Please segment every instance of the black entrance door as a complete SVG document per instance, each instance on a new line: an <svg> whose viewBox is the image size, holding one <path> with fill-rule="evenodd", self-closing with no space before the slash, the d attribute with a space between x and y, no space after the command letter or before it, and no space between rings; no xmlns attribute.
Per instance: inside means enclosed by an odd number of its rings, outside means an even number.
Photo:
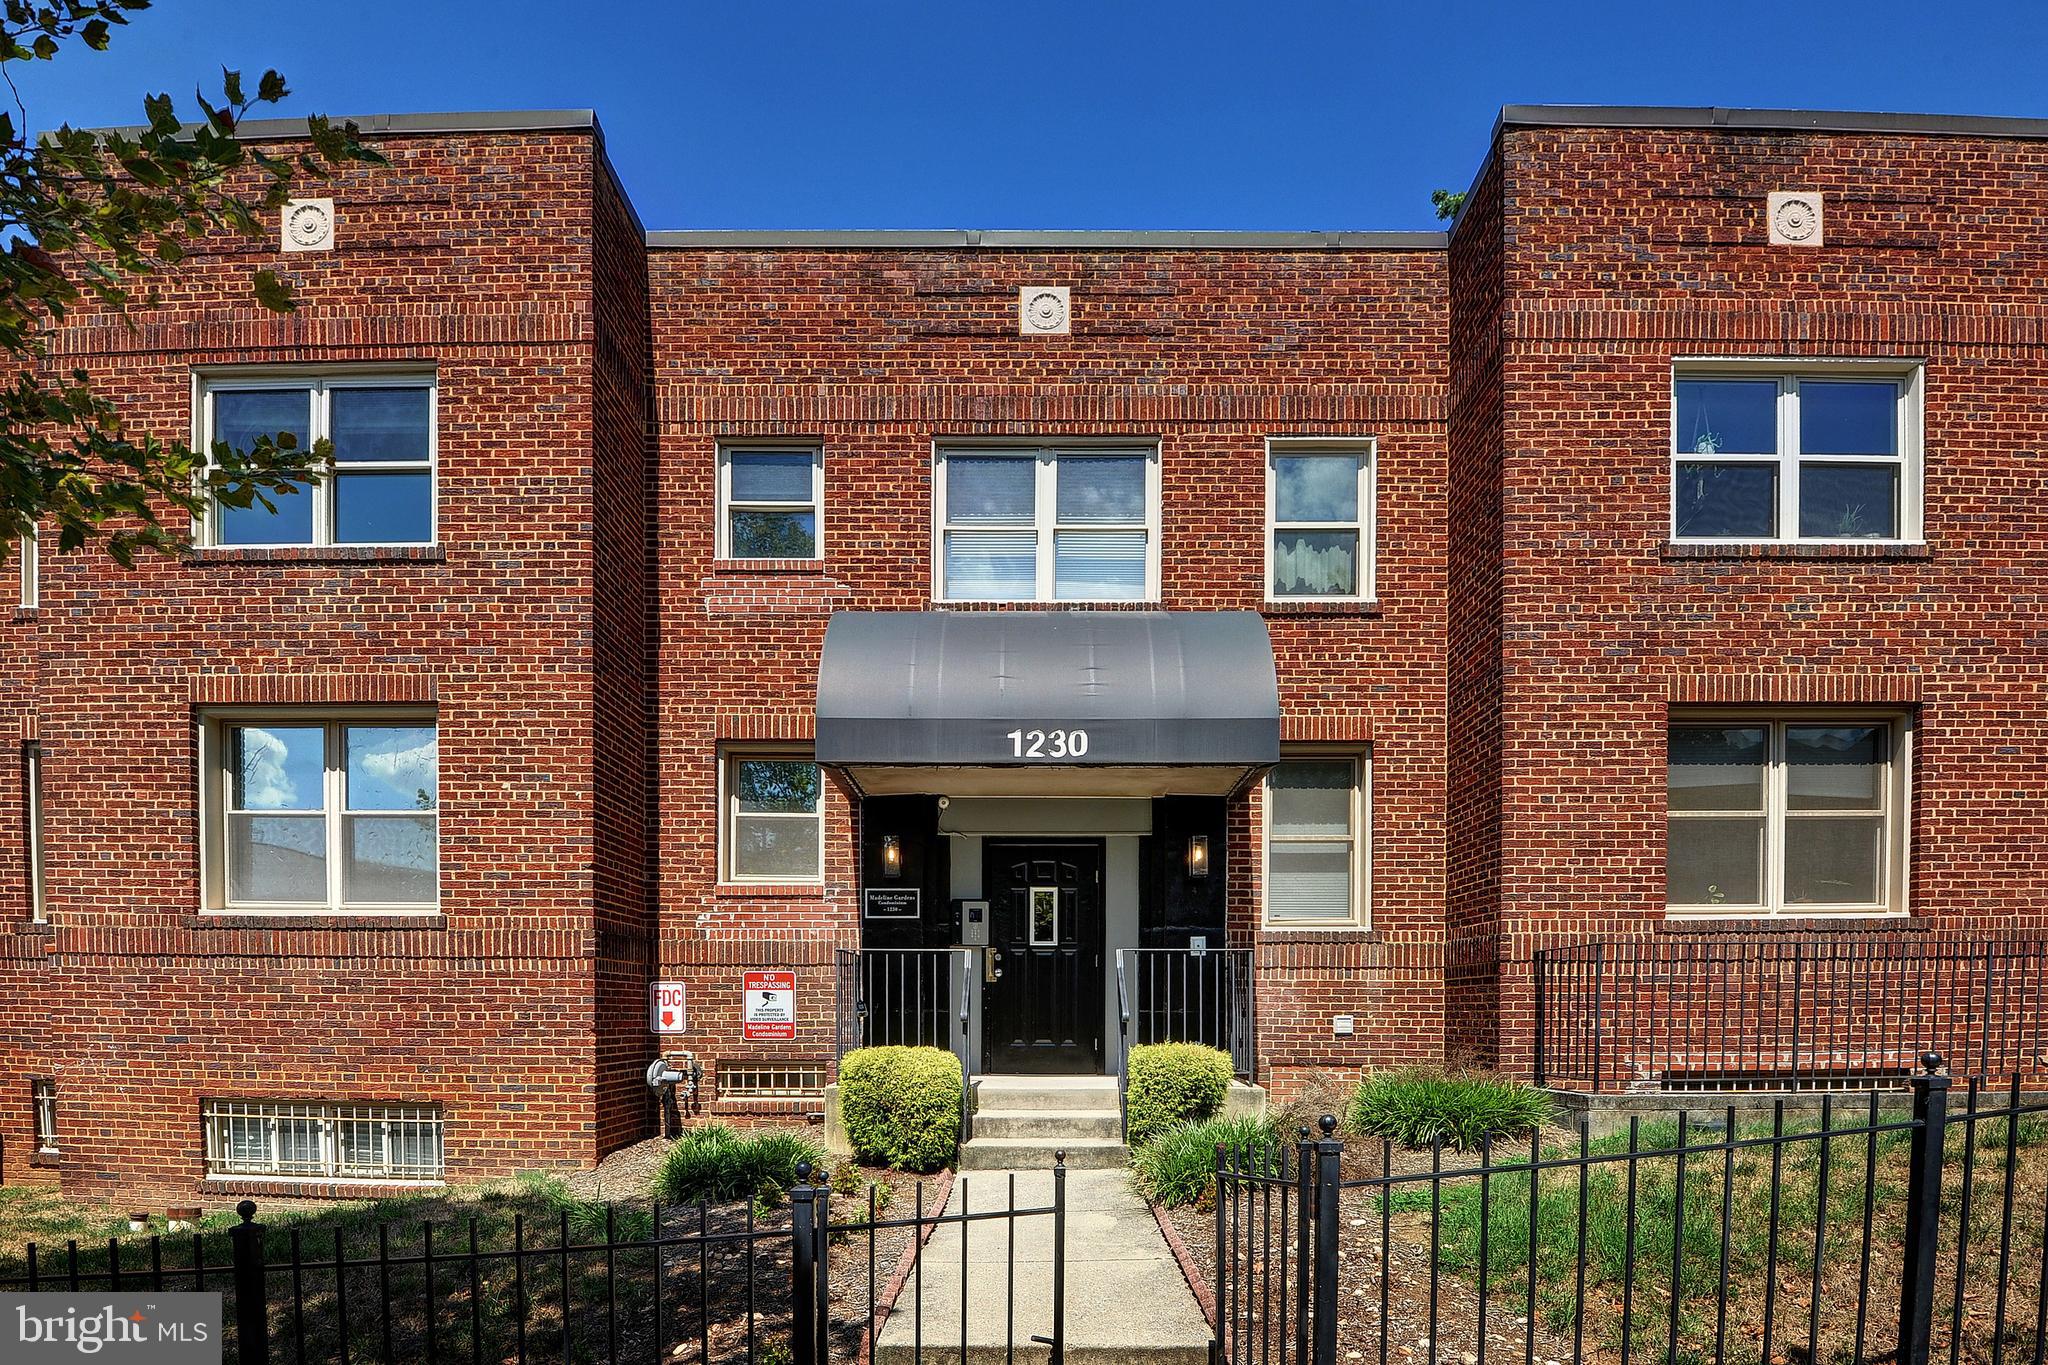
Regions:
<svg viewBox="0 0 2048 1365"><path fill-rule="evenodd" d="M1101 1074L1103 1063L1103 845L1098 842L989 841L985 846L984 890L992 914L990 968L1001 976L984 984L984 1069L991 1072Z"/></svg>

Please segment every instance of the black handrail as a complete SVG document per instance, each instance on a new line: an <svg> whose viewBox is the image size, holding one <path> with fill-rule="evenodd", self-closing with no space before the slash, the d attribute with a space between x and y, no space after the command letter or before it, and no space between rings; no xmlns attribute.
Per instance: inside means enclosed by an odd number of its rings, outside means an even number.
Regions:
<svg viewBox="0 0 2048 1365"><path fill-rule="evenodd" d="M1124 950L1118 950L1115 955L1115 971L1119 1020L1119 1059L1117 1071L1119 1110L1120 1138L1128 1142L1128 1065L1130 1044L1129 1037L1131 1016L1124 960Z"/></svg>

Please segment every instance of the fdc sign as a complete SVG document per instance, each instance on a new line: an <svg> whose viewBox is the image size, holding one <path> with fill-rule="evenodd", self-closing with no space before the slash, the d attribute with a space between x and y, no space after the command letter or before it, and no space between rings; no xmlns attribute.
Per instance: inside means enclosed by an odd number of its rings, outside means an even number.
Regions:
<svg viewBox="0 0 2048 1365"><path fill-rule="evenodd" d="M684 982L656 982L650 984L649 1007L649 1031L655 1035L680 1034L687 1032L687 1014Z"/></svg>

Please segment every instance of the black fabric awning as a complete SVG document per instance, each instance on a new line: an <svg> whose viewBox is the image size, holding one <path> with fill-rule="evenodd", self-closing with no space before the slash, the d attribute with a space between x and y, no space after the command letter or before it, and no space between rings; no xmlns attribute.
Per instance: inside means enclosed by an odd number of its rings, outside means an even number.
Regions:
<svg viewBox="0 0 2048 1365"><path fill-rule="evenodd" d="M819 762L838 765L1078 766L1265 765L1278 759L1279 711L1274 660L1264 621L1257 612L967 611L836 613L826 632L818 682L816 752Z"/></svg>

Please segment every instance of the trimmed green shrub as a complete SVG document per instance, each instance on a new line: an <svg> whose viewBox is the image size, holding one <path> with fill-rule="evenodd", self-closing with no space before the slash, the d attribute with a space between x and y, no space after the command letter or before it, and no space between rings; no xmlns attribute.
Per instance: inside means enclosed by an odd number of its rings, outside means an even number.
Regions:
<svg viewBox="0 0 2048 1365"><path fill-rule="evenodd" d="M1175 1124L1209 1119L1221 1111L1234 1073L1230 1054L1195 1043L1161 1043L1135 1046L1130 1051L1127 1063L1127 1140L1134 1149Z"/></svg>
<svg viewBox="0 0 2048 1365"><path fill-rule="evenodd" d="M1136 1186L1145 1197L1166 1207L1213 1201L1218 1146L1225 1148L1245 1169L1277 1171L1279 1145L1269 1125L1261 1118L1240 1117L1231 1119L1217 1118L1169 1126L1133 1152L1132 1161Z"/></svg>
<svg viewBox="0 0 2048 1365"><path fill-rule="evenodd" d="M858 1158L913 1172L934 1172L954 1162L959 1148L963 1082L959 1059L949 1052L931 1047L869 1047L848 1052L840 1064L838 1091L841 1117Z"/></svg>
<svg viewBox="0 0 2048 1365"><path fill-rule="evenodd" d="M1355 1131L1387 1137L1413 1149L1429 1149L1438 1143L1458 1151L1473 1151L1485 1143L1528 1134L1551 1121L1554 1111L1550 1096L1527 1084L1483 1073L1458 1073L1418 1068L1381 1072L1365 1078L1354 1095L1347 1116Z"/></svg>
<svg viewBox="0 0 2048 1365"><path fill-rule="evenodd" d="M721 1124L692 1129L669 1148L654 1176L654 1195L668 1203L725 1202L758 1199L770 1205L778 1203L797 1182L797 1164L808 1163L816 1170L824 1165L824 1153L818 1145L800 1136L776 1131L744 1136Z"/></svg>

